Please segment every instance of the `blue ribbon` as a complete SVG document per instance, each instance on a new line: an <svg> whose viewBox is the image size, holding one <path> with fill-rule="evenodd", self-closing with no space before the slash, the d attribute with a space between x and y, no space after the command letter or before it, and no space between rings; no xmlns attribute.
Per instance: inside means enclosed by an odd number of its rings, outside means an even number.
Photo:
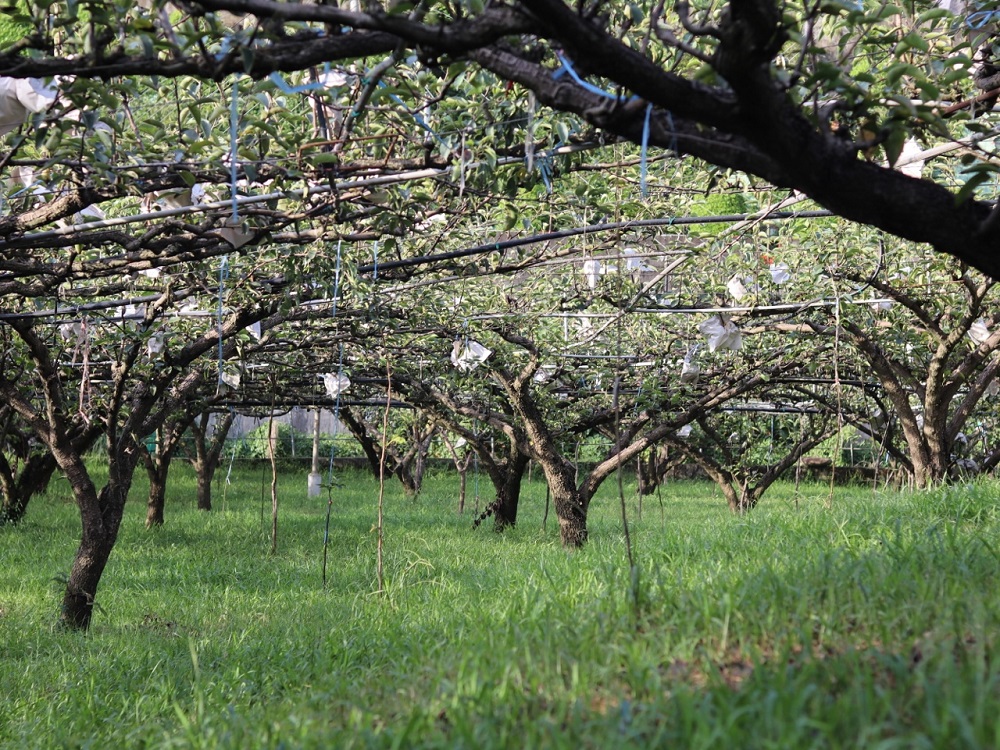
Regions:
<svg viewBox="0 0 1000 750"><path fill-rule="evenodd" d="M571 62L561 53L557 51L556 55L562 66L553 73L552 78L557 79L566 73L579 85L588 91L595 94L612 100L621 101L623 97L612 94L582 79L573 67ZM633 96L627 99L632 100L639 97Z"/></svg>
<svg viewBox="0 0 1000 750"><path fill-rule="evenodd" d="M1000 16L1000 11L978 11L967 16L965 23L968 28L973 29L982 29L990 22Z"/></svg>

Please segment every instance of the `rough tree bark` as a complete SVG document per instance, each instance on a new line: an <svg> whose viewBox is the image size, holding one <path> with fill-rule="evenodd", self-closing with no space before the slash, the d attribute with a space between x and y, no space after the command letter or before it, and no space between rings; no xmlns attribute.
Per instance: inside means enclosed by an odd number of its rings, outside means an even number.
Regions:
<svg viewBox="0 0 1000 750"><path fill-rule="evenodd" d="M644 496L653 494L663 483L669 470L676 463L676 459L671 457L668 442L650 449L645 455L638 460L637 469L637 478L638 492Z"/></svg>
<svg viewBox="0 0 1000 750"><path fill-rule="evenodd" d="M109 479L99 492L89 477L79 453L56 450L57 458L76 497L81 513L83 532L66 584L60 620L63 625L73 630L87 630L91 622L99 584L118 535L131 482L142 448L129 437L125 437L120 448L109 455Z"/></svg>
<svg viewBox="0 0 1000 750"><path fill-rule="evenodd" d="M0 453L0 492L2 499L0 506L0 524L7 523L17 524L24 518L31 498L45 491L52 476L58 465L53 455L46 447L29 453L16 473L4 454ZM86 453L101 435L102 430L99 424L86 425L74 422L70 429L71 441L78 451Z"/></svg>
<svg viewBox="0 0 1000 750"><path fill-rule="evenodd" d="M145 524L146 528L153 528L164 525L165 500L168 473L171 460L169 457L165 458L154 459L147 449L143 446L143 462L145 466L149 484L149 489L147 503L147 510Z"/></svg>
<svg viewBox="0 0 1000 750"><path fill-rule="evenodd" d="M496 492L494 516L494 531L499 532L516 525L522 483L530 458L515 447L511 454L503 464L503 472L498 482L494 482Z"/></svg>

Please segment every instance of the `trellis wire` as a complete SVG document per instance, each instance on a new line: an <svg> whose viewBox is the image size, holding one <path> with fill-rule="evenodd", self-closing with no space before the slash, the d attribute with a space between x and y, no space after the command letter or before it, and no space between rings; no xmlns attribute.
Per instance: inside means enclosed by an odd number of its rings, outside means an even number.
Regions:
<svg viewBox="0 0 1000 750"><path fill-rule="evenodd" d="M709 216L686 216L601 223L537 234L531 236L489 243L454 251L383 262L379 266L383 271L416 266L504 250L553 240L625 229L719 223L731 223L756 218L767 221L821 218L828 218L834 216L833 212L822 210L776 212L763 216L759 213L732 214ZM371 264L359 266L358 272L363 274L373 272Z"/></svg>

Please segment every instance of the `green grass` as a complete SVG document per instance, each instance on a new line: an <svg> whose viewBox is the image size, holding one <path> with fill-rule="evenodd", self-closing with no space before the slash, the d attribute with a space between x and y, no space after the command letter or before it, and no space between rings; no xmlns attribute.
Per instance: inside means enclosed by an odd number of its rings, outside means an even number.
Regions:
<svg viewBox="0 0 1000 750"><path fill-rule="evenodd" d="M236 470L224 504L220 488L213 514L194 510L194 479L179 465L171 482L164 528L144 530L143 487L138 485L99 595L100 611L86 636L55 629L60 590L53 577L68 570L80 524L65 487L55 482L48 496L36 499L22 527L0 529L0 739L2 747L158 747L773 748L1000 747L1000 671L992 656L998 644L999 484L989 482L914 495L874 494L868 489L838 489L827 508L828 487L805 487L796 506L791 486L778 486L751 515L735 518L708 484L679 483L644 501L642 519L629 495L637 576L628 571L613 483L591 509L591 544L572 555L560 549L554 515L542 531L544 487L536 481L526 488L518 527L501 537L455 513L456 481L433 475L416 503L390 483L386 500L386 593L375 594L374 480L349 474L334 492L327 589L320 583L325 501L305 499L305 473L282 476L279 554L269 555L269 517L261 523L261 470Z"/></svg>

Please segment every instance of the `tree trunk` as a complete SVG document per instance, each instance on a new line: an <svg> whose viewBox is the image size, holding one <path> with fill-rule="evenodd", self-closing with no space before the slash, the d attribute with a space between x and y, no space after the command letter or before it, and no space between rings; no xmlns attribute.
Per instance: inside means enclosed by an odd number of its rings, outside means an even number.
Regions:
<svg viewBox="0 0 1000 750"><path fill-rule="evenodd" d="M227 437L235 418L235 414L229 411L216 421L214 434L210 441L207 435L210 417L208 413L202 414L200 419L193 420L191 426L195 454L190 463L196 472L197 487L196 492L197 510L212 511L212 482L221 460Z"/></svg>
<svg viewBox="0 0 1000 750"><path fill-rule="evenodd" d="M564 458L559 452L554 439L538 406L532 399L527 389L527 378L518 383L495 373L507 392L514 410L521 418L530 456L540 465L545 475L559 522L562 546L572 549L583 547L587 541L587 506L589 499L576 486L576 466Z"/></svg>
<svg viewBox="0 0 1000 750"><path fill-rule="evenodd" d="M727 502L728 506L733 513L739 514L743 512L742 503L742 493L737 491L729 481L720 481L716 479L716 483Z"/></svg>
<svg viewBox="0 0 1000 750"><path fill-rule="evenodd" d="M197 509L204 511L212 511L212 483L218 463L218 461L199 464L196 476L197 485L196 489Z"/></svg>
<svg viewBox="0 0 1000 750"><path fill-rule="evenodd" d="M559 520L561 541L564 547L571 548L582 548L588 540L587 515L578 492L566 493L553 490L552 499Z"/></svg>
<svg viewBox="0 0 1000 750"><path fill-rule="evenodd" d="M501 532L508 527L512 527L516 524L522 480L530 460L529 457L516 451L506 463L504 480L501 485L496 488L497 496L494 513L494 531Z"/></svg>
<svg viewBox="0 0 1000 750"><path fill-rule="evenodd" d="M742 514L746 513L755 508L763 494L765 488L761 486L751 486L747 485L741 489L736 507L732 508L736 513Z"/></svg>
<svg viewBox="0 0 1000 750"><path fill-rule="evenodd" d="M639 494L645 496L653 494L662 484L671 465L668 443L657 446L653 446L647 451L644 457L639 459L637 466L637 480Z"/></svg>
<svg viewBox="0 0 1000 750"><path fill-rule="evenodd" d="M516 495L512 496L506 484L497 490L497 495L493 506L494 526L494 531L498 533L502 532L507 528L515 526L518 502L518 498Z"/></svg>
<svg viewBox="0 0 1000 750"><path fill-rule="evenodd" d="M0 503L0 524L7 523L16 524L23 520L29 502L32 497L45 491L58 464L52 452L47 449L30 453L15 478L12 473L8 475L13 484L8 485L4 483L2 503ZM102 432L98 424L93 424L71 439L71 444L81 453L88 451Z"/></svg>
<svg viewBox="0 0 1000 750"><path fill-rule="evenodd" d="M149 489L147 501L147 510L145 523L146 529L164 525L164 514L167 480L172 453L163 443L162 436L158 435L157 443L152 453L144 446L140 446L141 455L149 483Z"/></svg>
<svg viewBox="0 0 1000 750"><path fill-rule="evenodd" d="M60 619L61 625L74 630L87 630L91 621L99 583L117 538L132 477L141 447L131 440L127 440L123 450L109 457L109 480L99 493L92 482L80 456L66 456L60 463L72 488L81 512L82 536L66 585Z"/></svg>
<svg viewBox="0 0 1000 750"><path fill-rule="evenodd" d="M165 473L155 470L149 473L149 491L147 503L147 511L145 523L146 529L164 525L164 513L166 486Z"/></svg>
<svg viewBox="0 0 1000 750"><path fill-rule="evenodd" d="M904 437L909 448L909 457L912 468L912 478L915 487L919 489L929 488L936 483L933 459L921 435L911 435L904 425Z"/></svg>
<svg viewBox="0 0 1000 750"><path fill-rule="evenodd" d="M16 479L11 477L10 485L4 480L2 504L0 508L0 523L16 524L23 520L30 499L45 490L57 465L51 453L32 453L22 467Z"/></svg>
<svg viewBox="0 0 1000 750"><path fill-rule="evenodd" d="M60 623L71 630L88 630L92 617L98 585L116 539L118 527L112 524L102 524L102 528L86 530L75 557L64 595Z"/></svg>
<svg viewBox="0 0 1000 750"><path fill-rule="evenodd" d="M583 547L588 540L587 521L587 508L584 500L575 483L575 470L572 464L558 456L540 452L535 458L543 469L559 523L561 541L564 547L573 549Z"/></svg>
<svg viewBox="0 0 1000 750"><path fill-rule="evenodd" d="M420 478L414 476L411 470L412 455L405 461L390 445L383 445L377 434L360 415L345 406L340 413L340 419L359 443L366 457L375 478L382 477L383 473L397 476L407 496L413 497L420 493Z"/></svg>
<svg viewBox="0 0 1000 750"><path fill-rule="evenodd" d="M426 417L421 416L415 420L411 428L410 443L410 448L401 455L388 445L386 452L387 460L393 472L400 480L407 495L414 498L418 496L422 488L422 481L426 465L426 459L436 429L433 423L429 423Z"/></svg>
<svg viewBox="0 0 1000 750"><path fill-rule="evenodd" d="M370 433L369 427L362 418L349 408L342 407L339 418L358 442L367 460L374 477L378 479L382 471L382 461L380 447Z"/></svg>
<svg viewBox="0 0 1000 750"><path fill-rule="evenodd" d="M397 476L403 488L405 494L409 497L416 497L419 493L420 489L420 485L412 472L408 464L398 463L393 473Z"/></svg>

